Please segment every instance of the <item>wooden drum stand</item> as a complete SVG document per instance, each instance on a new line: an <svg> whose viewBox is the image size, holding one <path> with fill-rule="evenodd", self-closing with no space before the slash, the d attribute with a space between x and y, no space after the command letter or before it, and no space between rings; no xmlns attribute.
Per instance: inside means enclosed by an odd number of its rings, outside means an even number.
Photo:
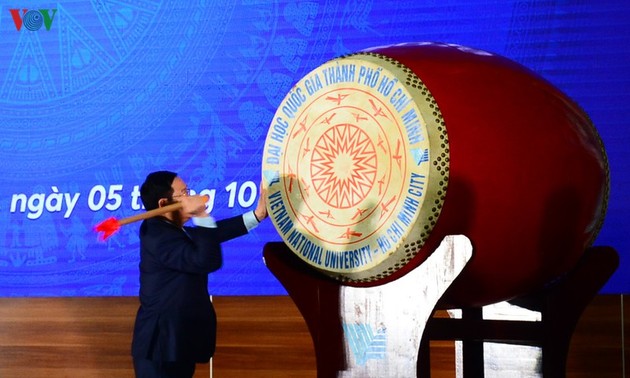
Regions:
<svg viewBox="0 0 630 378"><path fill-rule="evenodd" d="M509 320L483 320L481 308L462 308L462 319L432 317L435 311L440 308L440 298L469 261L473 252L469 239L462 235L446 236L438 248L421 265L397 280L373 287L349 287L316 271L298 257L282 242L266 243L263 253L266 265L285 288L304 318L314 343L318 378L347 377L431 377L429 340L461 340L463 344L463 375L467 377L484 377L483 341L488 341L512 344L540 346L542 351L542 373L544 377L564 377L568 350L573 331L583 311L617 268L619 261L618 253L611 247L589 247L575 268L541 292L514 299L509 303L540 312L542 317L540 322Z"/></svg>

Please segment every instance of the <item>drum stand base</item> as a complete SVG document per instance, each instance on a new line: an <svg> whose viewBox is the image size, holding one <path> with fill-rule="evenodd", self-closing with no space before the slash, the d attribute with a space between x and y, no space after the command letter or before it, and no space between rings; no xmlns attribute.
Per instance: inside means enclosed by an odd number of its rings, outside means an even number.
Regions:
<svg viewBox="0 0 630 378"><path fill-rule="evenodd" d="M266 243L263 253L266 265L284 286L304 318L314 343L318 378L345 377L431 377L430 340L461 340L463 349L463 377L484 377L483 341L540 347L542 351L542 376L555 378L564 377L570 340L582 312L618 267L619 259L617 252L612 247L594 247L587 249L575 269L543 291L511 300L511 304L541 313L541 321L495 320L483 319L482 308L463 308L461 319L432 317L442 295L470 259L473 249L465 236L447 236L440 247L421 265L399 279L379 286L364 288L346 286L318 272L299 258L282 242Z"/></svg>

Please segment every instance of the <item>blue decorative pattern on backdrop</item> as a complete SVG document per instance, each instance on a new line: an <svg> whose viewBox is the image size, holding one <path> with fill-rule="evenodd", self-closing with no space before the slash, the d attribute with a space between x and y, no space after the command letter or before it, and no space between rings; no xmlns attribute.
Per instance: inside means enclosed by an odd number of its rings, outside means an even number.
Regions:
<svg viewBox="0 0 630 378"><path fill-rule="evenodd" d="M331 58L375 46L412 41L436 41L462 44L508 56L546 77L576 100L591 115L609 150L613 181L609 213L598 243L628 251L628 226L624 216L630 210L628 168L630 155L625 147L630 91L630 4L620 1L573 3L541 1L383 1L365 0L279 1L251 0L234 1L116 0L67 1L19 1L0 5L0 171L3 183L0 195L0 296L136 295L138 290L138 224L125 226L105 243L99 243L91 227L109 216L122 218L142 211L137 188L149 171L167 169L179 172L195 192L210 194L213 215L219 218L237 214L256 206L263 143L275 109L296 81ZM284 290L265 267L260 256L264 242L280 239L268 221L245 237L226 243L224 269L210 276L211 293L225 295L284 294ZM629 292L630 278L618 273L604 289L608 292ZM630 263L623 255L621 270Z"/></svg>

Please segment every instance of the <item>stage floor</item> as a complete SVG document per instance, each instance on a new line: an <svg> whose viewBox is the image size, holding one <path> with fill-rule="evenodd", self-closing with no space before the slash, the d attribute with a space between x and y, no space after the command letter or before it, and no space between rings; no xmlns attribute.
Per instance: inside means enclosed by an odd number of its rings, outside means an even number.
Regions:
<svg viewBox="0 0 630 378"><path fill-rule="evenodd" d="M134 317L137 307L137 299L133 297L101 297L95 298L0 298L0 378L53 378L57 377L108 378L134 377L129 352ZM217 352L211 366L199 365L195 377L209 377L211 368L216 378L316 377L315 360L311 339L305 324L289 297L215 297L214 301L219 320ZM596 297L586 310L578 324L572 340L567 367L567 378L616 378L623 377L624 358L628 367L630 346L627 335L630 328L630 299L619 295L601 295ZM455 378L455 362L454 343L434 341L431 345L432 377ZM436 316L446 316L444 312Z"/></svg>

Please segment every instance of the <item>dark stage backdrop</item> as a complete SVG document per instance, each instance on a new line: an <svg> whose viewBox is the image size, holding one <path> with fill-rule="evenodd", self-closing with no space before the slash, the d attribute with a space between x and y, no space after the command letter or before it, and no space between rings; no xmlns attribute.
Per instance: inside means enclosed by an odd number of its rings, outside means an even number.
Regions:
<svg viewBox="0 0 630 378"><path fill-rule="evenodd" d="M604 289L606 293L630 293L629 257L630 161L628 122L630 115L630 3L626 1L495 1L415 0L241 1L119 0L43 1L9 0L0 5L0 296L69 296L136 295L138 291L138 224L127 226L103 244L91 228L105 218L130 216L141 211L137 188L149 171L165 169L179 172L193 190L211 195L213 215L220 219L255 207L264 139L276 108L295 82L331 58L372 47L405 42L433 41L465 45L506 56L541 74L579 103L592 118L606 145L612 173L612 191L607 218L596 244L614 245L622 254L622 266ZM264 242L281 240L269 221L247 236L226 244L224 269L210 276L210 292L219 295L285 294L284 290L263 264L261 253Z"/></svg>

